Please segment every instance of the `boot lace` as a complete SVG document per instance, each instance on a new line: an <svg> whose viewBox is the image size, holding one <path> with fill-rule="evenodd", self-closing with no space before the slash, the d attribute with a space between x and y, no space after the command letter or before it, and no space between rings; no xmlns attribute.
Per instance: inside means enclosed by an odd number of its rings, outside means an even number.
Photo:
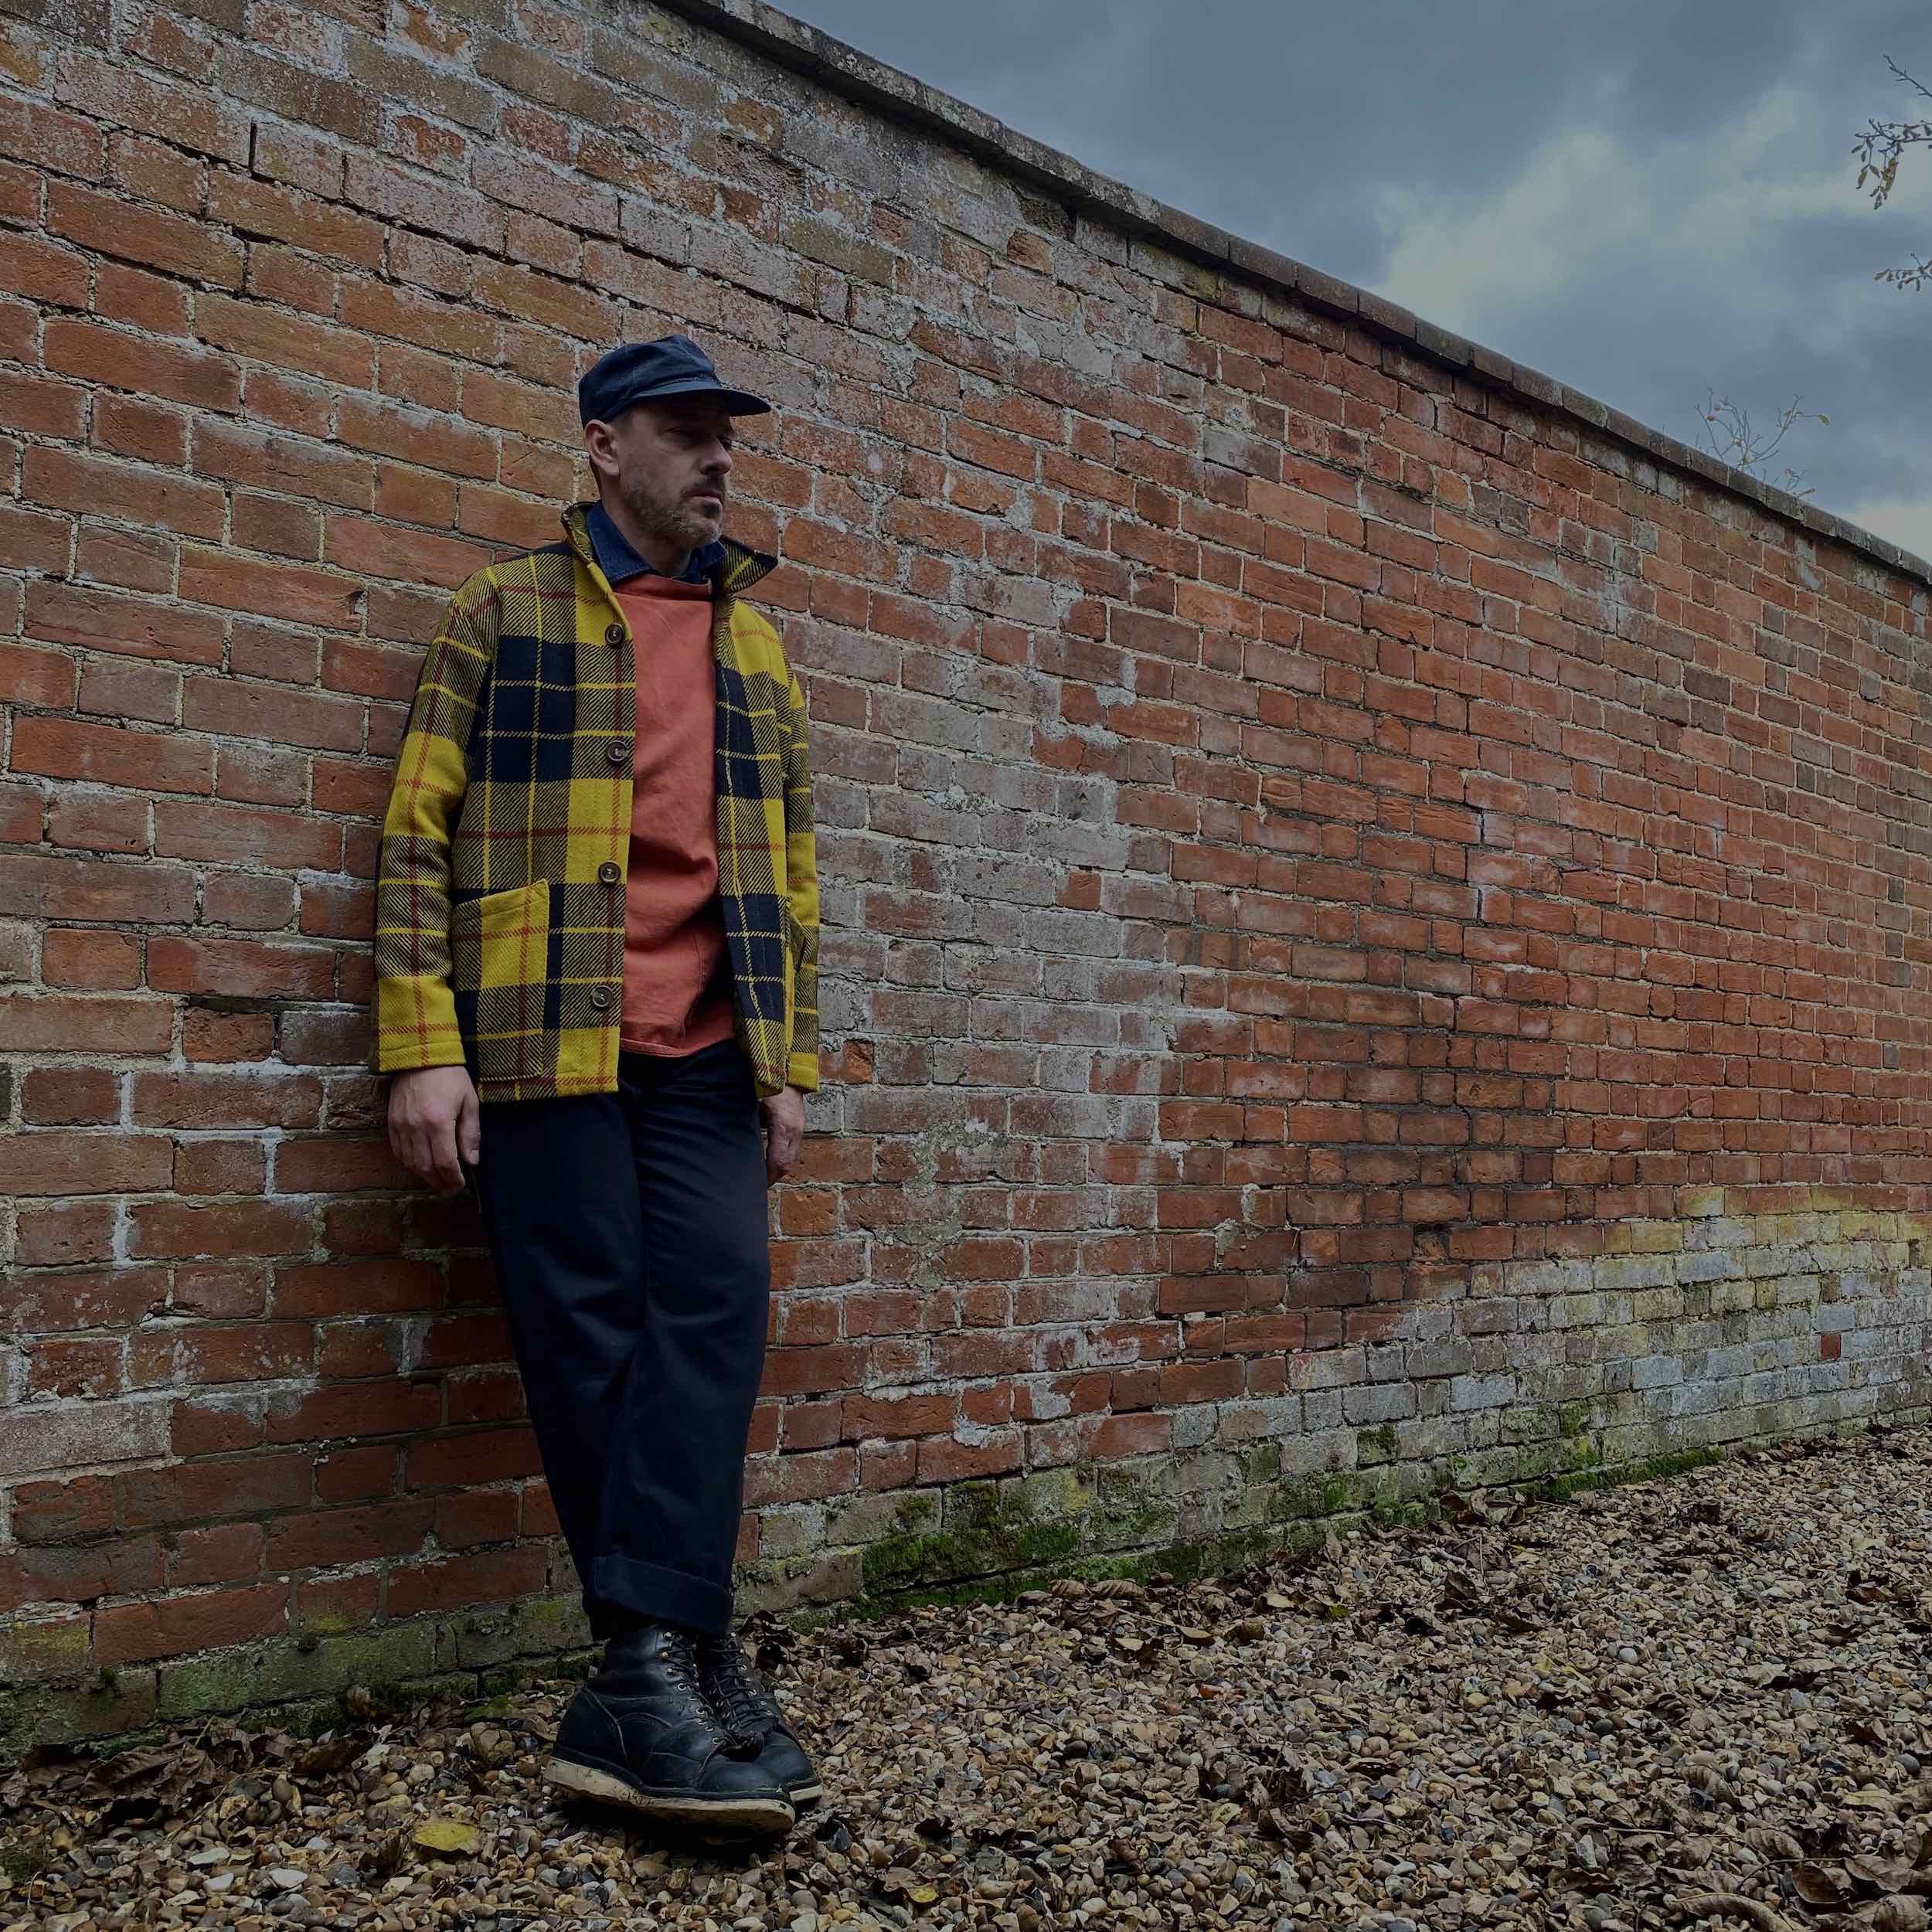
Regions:
<svg viewBox="0 0 1932 1932"><path fill-rule="evenodd" d="M682 1631L673 1631L663 1646L662 1655L666 1671L711 1717L713 1730L730 1750L754 1755L764 1748L765 1726L754 1719L747 1722L741 1702L736 1698L723 1696L713 1687L713 1672L701 1665L692 1638Z"/></svg>
<svg viewBox="0 0 1932 1932"><path fill-rule="evenodd" d="M706 1693L732 1728L754 1737L761 1747L776 1713L774 1702L755 1674L735 1639L728 1636L706 1644L700 1664Z"/></svg>

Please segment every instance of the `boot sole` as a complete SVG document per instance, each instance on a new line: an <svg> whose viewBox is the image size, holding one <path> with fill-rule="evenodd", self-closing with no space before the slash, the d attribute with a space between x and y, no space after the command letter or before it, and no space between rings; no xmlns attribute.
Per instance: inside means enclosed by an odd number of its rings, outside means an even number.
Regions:
<svg viewBox="0 0 1932 1932"><path fill-rule="evenodd" d="M823 1786L816 1780L809 1783L787 1787L787 1794L795 1805L801 1806L817 1802L823 1796Z"/></svg>
<svg viewBox="0 0 1932 1932"><path fill-rule="evenodd" d="M559 1756L551 1757L542 1773L545 1781L577 1795L614 1804L652 1817L680 1822L768 1833L784 1833L796 1821L793 1803L784 1794L706 1797L682 1790L645 1787L614 1766Z"/></svg>

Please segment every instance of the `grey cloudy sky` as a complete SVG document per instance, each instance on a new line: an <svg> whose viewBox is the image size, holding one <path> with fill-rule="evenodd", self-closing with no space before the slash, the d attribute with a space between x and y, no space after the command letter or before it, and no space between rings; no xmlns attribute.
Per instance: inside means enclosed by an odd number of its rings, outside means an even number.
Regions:
<svg viewBox="0 0 1932 1932"><path fill-rule="evenodd" d="M1932 558L1932 290L1907 294L1872 280L1875 270L1932 252L1932 149L1908 154L1893 199L1876 213L1855 183L1853 142L1869 118L1932 118L1932 104L1892 77L1887 54L1932 86L1932 6L1920 0L1359 0L1346 5L1257 0L985 0L968 8L902 0L780 0L795 15L1179 208L1358 284L1685 439L1698 441L1706 389L1726 393L1764 420L1795 397L1831 420L1794 428L1771 467L1800 468L1816 502Z"/></svg>

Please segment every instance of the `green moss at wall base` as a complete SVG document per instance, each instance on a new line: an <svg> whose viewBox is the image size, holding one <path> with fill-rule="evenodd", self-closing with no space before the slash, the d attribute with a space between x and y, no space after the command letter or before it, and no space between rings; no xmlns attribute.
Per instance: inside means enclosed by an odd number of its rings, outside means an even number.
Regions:
<svg viewBox="0 0 1932 1932"><path fill-rule="evenodd" d="M1277 1461L1244 1451L1222 1459L1239 1480L1208 1497L1229 1519L1213 1533L1175 1541L1177 1468L1172 1458L1153 1457L900 1495L887 1513L868 1508L869 1523L892 1526L863 1549L822 1550L746 1570L814 1600L785 1612L798 1627L862 1620L917 1606L1005 1600L1063 1576L1194 1578L1317 1546L1334 1526L1421 1524L1440 1515L1444 1491L1482 1489L1553 1497L1677 1475L1721 1461L1726 1448L1671 1445L1661 1432L1617 1431L1620 1459L1607 1464L1584 1404L1553 1410L1550 1436L1420 1461L1284 1478ZM179 1662L0 1687L0 1763L11 1762L45 1743L116 1750L156 1735L160 1723L224 1712L312 1734L342 1723L342 1691L364 1686L377 1710L399 1712L431 1696L462 1702L515 1696L536 1681L586 1674L594 1655L580 1600L540 1597L360 1631L323 1631ZM1853 1435L1866 1426L1860 1417L1796 1434ZM1894 1425L1932 1419L1917 1408L1886 1418Z"/></svg>

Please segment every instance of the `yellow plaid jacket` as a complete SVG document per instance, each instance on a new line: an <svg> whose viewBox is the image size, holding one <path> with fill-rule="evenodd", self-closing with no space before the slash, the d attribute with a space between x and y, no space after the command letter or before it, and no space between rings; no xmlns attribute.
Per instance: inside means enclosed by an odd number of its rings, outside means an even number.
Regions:
<svg viewBox="0 0 1932 1932"><path fill-rule="evenodd" d="M614 1092L617 1078L635 716L633 639L590 546L581 505L564 513L564 541L483 569L457 590L422 667L382 832L375 900L375 1068L383 1073L467 1063L484 1101ZM804 703L772 625L739 600L775 560L730 543L713 577L716 696L714 762L720 903L734 988L735 1029L763 1095L818 1086L818 895Z"/></svg>

